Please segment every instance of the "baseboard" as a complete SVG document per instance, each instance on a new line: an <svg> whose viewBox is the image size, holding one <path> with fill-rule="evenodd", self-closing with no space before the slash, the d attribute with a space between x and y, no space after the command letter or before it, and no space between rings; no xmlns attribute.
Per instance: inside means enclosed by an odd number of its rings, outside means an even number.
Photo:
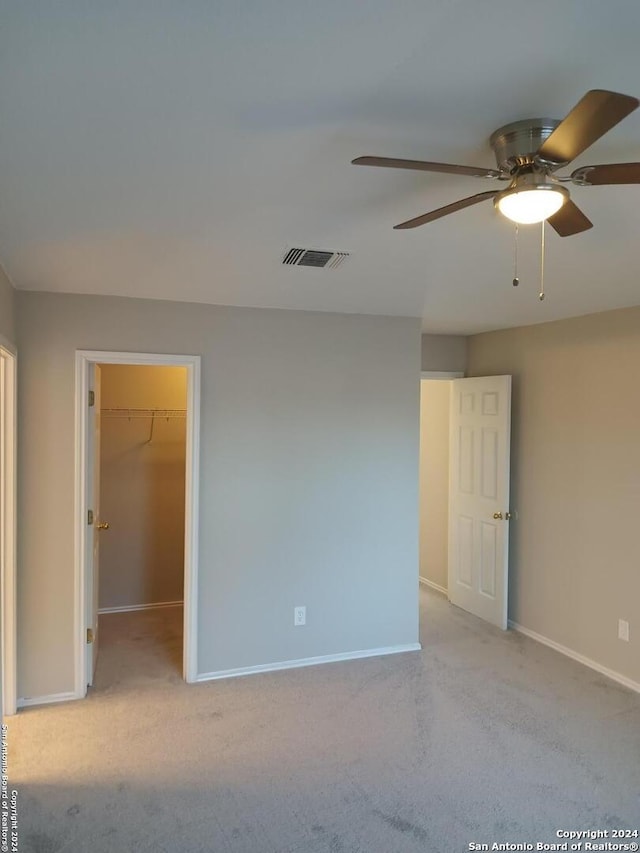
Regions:
<svg viewBox="0 0 640 853"><path fill-rule="evenodd" d="M101 608L97 611L99 615L113 613L118 613L138 611L159 608L165 608L179 606L183 606L183 600L171 601L146 604L130 605L107 608Z"/></svg>
<svg viewBox="0 0 640 853"><path fill-rule="evenodd" d="M448 592L447 588L443 587L428 579L421 576L419 578L419 582L435 590L448 597Z"/></svg>
<svg viewBox="0 0 640 853"><path fill-rule="evenodd" d="M18 699L17 706L19 708L49 704L64 702L81 698L75 692L71 691L72 692L66 692L35 697L26 697Z"/></svg>
<svg viewBox="0 0 640 853"><path fill-rule="evenodd" d="M580 654L571 649L556 642L523 626L512 620L508 620L509 627L518 632L557 651L562 654L586 666L636 692L640 693L640 683L636 682L631 679Z"/></svg>
<svg viewBox="0 0 640 853"><path fill-rule="evenodd" d="M321 664L345 661L415 651L420 651L422 647L419 643L357 651L346 653L314 657L239 668L199 674L196 679L197 682L203 682L255 674L312 666Z"/></svg>

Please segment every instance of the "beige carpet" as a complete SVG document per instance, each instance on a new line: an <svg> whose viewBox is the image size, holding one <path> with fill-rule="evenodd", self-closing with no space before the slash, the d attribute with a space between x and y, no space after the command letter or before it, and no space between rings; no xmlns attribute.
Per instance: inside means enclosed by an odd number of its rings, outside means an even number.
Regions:
<svg viewBox="0 0 640 853"><path fill-rule="evenodd" d="M97 686L87 701L26 710L9 721L10 784L19 790L20 853L100 853L112 851L151 853L397 853L469 851L469 843L557 841L556 829L636 828L640 822L640 697L591 671L513 632L501 633L422 590L422 652L312 667L191 686L182 684L179 673L179 612L105 617Z"/></svg>
<svg viewBox="0 0 640 853"><path fill-rule="evenodd" d="M100 646L94 687L91 691L91 698L148 686L158 686L163 682L182 684L182 666L183 610L180 606L133 612L101 615L99 623L99 636Z"/></svg>

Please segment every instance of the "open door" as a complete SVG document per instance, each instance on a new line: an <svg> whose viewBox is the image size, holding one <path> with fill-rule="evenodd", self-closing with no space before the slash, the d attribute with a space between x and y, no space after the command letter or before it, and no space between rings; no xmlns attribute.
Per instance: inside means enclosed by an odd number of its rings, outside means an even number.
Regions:
<svg viewBox="0 0 640 853"><path fill-rule="evenodd" d="M100 520L100 365L89 363L89 396L87 403L89 410L87 438L88 461L86 494L88 499L87 522L90 533L86 538L86 617L87 633L86 642L91 645L91 653L86 655L87 669L86 674L87 686L93 685L98 652L98 631L99 555L100 535L102 530L108 529L108 525Z"/></svg>
<svg viewBox="0 0 640 853"><path fill-rule="evenodd" d="M503 629L507 629L510 447L511 376L494 376L452 380L451 386L448 593L452 603Z"/></svg>

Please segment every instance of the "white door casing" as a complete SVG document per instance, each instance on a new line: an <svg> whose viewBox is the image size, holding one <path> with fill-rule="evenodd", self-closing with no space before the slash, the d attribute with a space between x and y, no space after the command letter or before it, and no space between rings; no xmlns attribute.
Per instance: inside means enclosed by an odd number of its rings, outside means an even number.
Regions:
<svg viewBox="0 0 640 853"><path fill-rule="evenodd" d="M511 376L494 376L452 380L451 390L450 445L448 593L452 603L503 629L507 629L509 512Z"/></svg>
<svg viewBox="0 0 640 853"><path fill-rule="evenodd" d="M0 622L2 631L0 664L1 668L1 713L6 716L15 714L17 709L17 671L16 648L17 612L16 597L16 498L17 418L16 394L17 380L17 354L14 346L0 335Z"/></svg>
<svg viewBox="0 0 640 853"><path fill-rule="evenodd" d="M94 668L93 651L86 641L86 633L97 612L97 576L94 583L93 549L95 542L93 528L87 524L87 510L93 508L93 480L89 483L95 458L90 446L95 434L89 413L88 398L94 366L105 363L113 364L177 366L185 367L187 372L187 410L186 433L184 593L183 678L190 683L197 681L197 606L199 531L199 446L200 424L200 356L146 353L78 350L76 354L76 443L75 538L75 611L74 619L75 651L75 680L74 699L86 696L89 672ZM100 517L95 514L94 524ZM97 628L97 617L93 629Z"/></svg>

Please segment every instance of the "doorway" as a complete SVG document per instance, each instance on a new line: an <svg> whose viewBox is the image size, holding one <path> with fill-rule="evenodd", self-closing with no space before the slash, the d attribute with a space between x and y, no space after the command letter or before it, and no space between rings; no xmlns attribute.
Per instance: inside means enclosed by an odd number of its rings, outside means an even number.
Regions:
<svg viewBox="0 0 640 853"><path fill-rule="evenodd" d="M185 466L186 458L186 367L100 364L100 435L99 518L94 521L101 528L98 585L99 650L97 684L138 683L141 677L173 677L181 671L183 634Z"/></svg>
<svg viewBox="0 0 640 853"><path fill-rule="evenodd" d="M76 358L77 489L76 494L76 696L85 697L102 654L101 684L108 684L124 675L147 677L171 669L190 683L197 677L196 639L197 527L199 408L199 357L81 351ZM139 652L132 656L125 648L127 637L132 641ZM135 673L136 665L145 672Z"/></svg>
<svg viewBox="0 0 640 853"><path fill-rule="evenodd" d="M506 375L466 378L456 378L439 375L436 383L423 374L421 388L420 473L420 581L446 595L451 603L503 629L508 627L508 560L509 522L512 517L509 507L511 394L511 376Z"/></svg>
<svg viewBox="0 0 640 853"><path fill-rule="evenodd" d="M419 548L419 578L421 583L447 596L448 556L450 406L451 379L462 377L461 373L428 374L423 372L420 385L420 525Z"/></svg>
<svg viewBox="0 0 640 853"><path fill-rule="evenodd" d="M17 354L12 344L0 337L0 617L1 621L0 678L1 698L0 703L3 716L15 715L17 707L16 668L16 446L17 438L16 411Z"/></svg>

